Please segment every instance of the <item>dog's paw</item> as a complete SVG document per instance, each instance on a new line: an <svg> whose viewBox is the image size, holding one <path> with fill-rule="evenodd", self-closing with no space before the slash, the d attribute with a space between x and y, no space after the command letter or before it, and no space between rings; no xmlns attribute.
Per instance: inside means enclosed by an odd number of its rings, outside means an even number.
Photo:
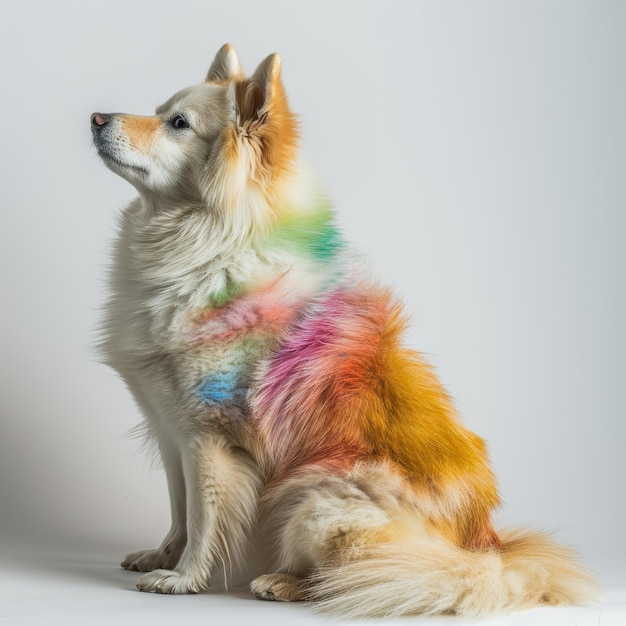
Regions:
<svg viewBox="0 0 626 626"><path fill-rule="evenodd" d="M121 564L124 569L133 571L148 572L158 569L173 569L177 564L182 550L174 550L170 548L163 549L157 548L137 551L127 554Z"/></svg>
<svg viewBox="0 0 626 626"><path fill-rule="evenodd" d="M195 578L182 574L175 570L158 569L142 576L138 581L136 586L140 591L153 593L170 594L177 594L198 593L206 588L206 583Z"/></svg>
<svg viewBox="0 0 626 626"><path fill-rule="evenodd" d="M250 586L250 590L257 598L272 601L300 601L305 599L306 591L306 584L304 579L289 574L275 573L277 574L263 575L253 580Z"/></svg>

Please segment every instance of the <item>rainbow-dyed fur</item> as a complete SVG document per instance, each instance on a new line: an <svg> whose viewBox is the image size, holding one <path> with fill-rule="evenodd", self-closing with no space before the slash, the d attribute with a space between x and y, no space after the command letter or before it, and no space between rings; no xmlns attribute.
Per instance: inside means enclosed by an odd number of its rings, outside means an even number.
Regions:
<svg viewBox="0 0 626 626"><path fill-rule="evenodd" d="M177 93L149 117L97 113L92 116L93 140L104 163L135 186L140 197L122 214L102 344L107 362L123 376L145 415L147 432L156 442L167 474L173 525L159 548L128 554L122 567L147 572L138 582L139 590L166 593L196 592L206 588L217 564L241 562L252 527L261 525L274 557L268 573L250 585L256 597L277 600L308 599L337 614L377 616L445 612L474 615L535 605L579 602L593 596L595 584L565 549L536 533L495 532L490 517L499 500L483 441L460 424L446 392L422 357L401 344L405 319L396 297L369 278L335 225L330 202L298 160L296 123L281 83L279 56L270 55L249 79L243 75L235 50L227 44L218 52L205 82Z"/></svg>

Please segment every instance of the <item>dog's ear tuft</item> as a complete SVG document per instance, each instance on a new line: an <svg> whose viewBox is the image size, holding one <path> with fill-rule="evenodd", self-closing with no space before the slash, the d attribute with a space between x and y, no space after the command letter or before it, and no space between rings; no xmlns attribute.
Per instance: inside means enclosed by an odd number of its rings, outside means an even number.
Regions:
<svg viewBox="0 0 626 626"><path fill-rule="evenodd" d="M218 51L206 77L206 82L210 82L222 84L230 81L234 79L242 80L245 76L235 49L231 44L225 44Z"/></svg>

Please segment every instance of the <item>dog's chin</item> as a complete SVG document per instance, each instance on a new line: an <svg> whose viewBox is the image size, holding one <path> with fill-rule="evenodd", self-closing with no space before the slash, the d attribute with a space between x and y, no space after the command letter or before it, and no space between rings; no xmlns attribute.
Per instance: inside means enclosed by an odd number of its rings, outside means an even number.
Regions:
<svg viewBox="0 0 626 626"><path fill-rule="evenodd" d="M118 157L113 155L101 147L97 146L98 154L107 167L115 173L127 180L132 184L136 182L144 182L149 176L149 171L144 167L126 162Z"/></svg>

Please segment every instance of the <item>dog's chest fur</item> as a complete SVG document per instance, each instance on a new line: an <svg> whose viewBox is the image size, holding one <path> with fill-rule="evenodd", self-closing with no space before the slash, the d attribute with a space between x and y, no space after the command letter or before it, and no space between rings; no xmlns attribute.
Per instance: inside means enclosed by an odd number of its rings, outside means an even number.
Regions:
<svg viewBox="0 0 626 626"><path fill-rule="evenodd" d="M218 416L219 421L242 421L248 418L248 392L264 363L288 331L290 324L314 304L319 295L330 287L329 274L337 270L273 251L269 246L237 245L204 214L149 215L138 202L128 208L122 218L111 279L112 293L105 320L105 338L102 346L107 362L123 375L140 405L150 404L148 415L162 415L158 421L173 426L173 415L186 413Z"/></svg>

